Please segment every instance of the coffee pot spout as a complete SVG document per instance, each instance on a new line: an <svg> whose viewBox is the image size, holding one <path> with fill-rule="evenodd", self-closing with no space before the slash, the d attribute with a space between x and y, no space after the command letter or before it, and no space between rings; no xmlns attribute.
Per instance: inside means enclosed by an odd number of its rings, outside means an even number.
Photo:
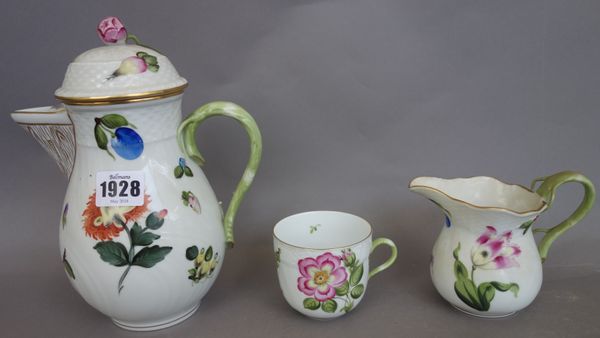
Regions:
<svg viewBox="0 0 600 338"><path fill-rule="evenodd" d="M69 178L73 167L75 156L75 139L73 125L69 118L65 108L61 105L58 106L51 106L31 108L18 110L11 114L12 119L26 130L51 156L57 163L61 171Z"/></svg>

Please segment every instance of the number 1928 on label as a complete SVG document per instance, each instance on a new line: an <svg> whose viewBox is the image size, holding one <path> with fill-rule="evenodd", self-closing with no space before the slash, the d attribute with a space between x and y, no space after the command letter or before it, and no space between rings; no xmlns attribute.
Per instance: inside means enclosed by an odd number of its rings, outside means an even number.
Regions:
<svg viewBox="0 0 600 338"><path fill-rule="evenodd" d="M115 206L141 206L144 202L144 191L145 187L144 180L144 171L106 171L96 173L96 206L100 207Z"/></svg>

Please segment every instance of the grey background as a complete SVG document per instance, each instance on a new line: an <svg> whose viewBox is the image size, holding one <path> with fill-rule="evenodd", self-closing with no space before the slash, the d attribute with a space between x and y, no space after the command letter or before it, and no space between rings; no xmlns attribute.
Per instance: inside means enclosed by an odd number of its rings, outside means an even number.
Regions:
<svg viewBox="0 0 600 338"><path fill-rule="evenodd" d="M306 337L380 337L517 336L571 337L600 336L599 208L554 244L545 267L545 282L535 303L515 316L502 321L470 318L452 309L439 297L430 282L428 268L431 247L441 227L442 215L434 206L406 189L411 177L425 175L448 177L487 175L527 186L532 178L567 169L578 170L600 183L599 137L600 75L600 1L399 1L395 0L281 1L18 1L3 1L0 25L2 51L0 100L5 111L0 117L1 180L0 291L0 328L2 337L234 337ZM237 247L229 251L217 283L204 299L199 311L184 323L166 330L143 334L122 331L85 303L69 284L59 260L57 229L66 180L42 149L10 120L8 113L19 108L51 104L68 62L81 52L99 45L94 29L100 17L119 15L130 31L165 53L191 84L184 99L185 112L211 100L231 100L247 108L257 119L264 136L264 158L255 184L241 208L236 225ZM271 232L276 221L292 213L316 209L344 210L365 217L375 226L375 235L394 239L401 250L396 265L370 282L366 298L353 313L333 322L314 322L292 311L280 295L273 262ZM228 199L248 156L245 134L235 123L218 118L203 125L197 137L208 163L204 168L219 198ZM579 201L582 189L575 185L561 187L554 208L544 214L539 224L552 226L567 216ZM376 252L372 262L382 261L388 252Z"/></svg>

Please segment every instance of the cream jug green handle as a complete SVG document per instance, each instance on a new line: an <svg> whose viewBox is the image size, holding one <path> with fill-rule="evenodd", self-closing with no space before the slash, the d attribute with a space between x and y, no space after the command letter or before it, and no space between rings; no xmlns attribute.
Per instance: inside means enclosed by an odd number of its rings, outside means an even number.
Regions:
<svg viewBox="0 0 600 338"><path fill-rule="evenodd" d="M592 208L595 197L594 184L586 177L573 171L564 171L545 177L534 179L531 189L515 184L507 184L492 177L482 176L467 178L444 179L433 177L417 177L409 184L410 189L428 198L444 211L445 221L433 248L430 269L433 283L440 295L458 309L466 313L487 318L495 318L507 316L526 307L535 299L542 285L542 263L547 257L549 248L555 239L582 219ZM553 202L558 187L568 182L578 182L584 186L584 196L579 206L566 220L551 228L530 230L540 214L549 208ZM539 243L534 240L533 232L546 233ZM537 182L543 183L535 190Z"/></svg>
<svg viewBox="0 0 600 338"><path fill-rule="evenodd" d="M250 157L242 177L235 190L224 217L224 222L225 238L228 245L232 247L234 243L233 230L233 223L240 204L246 192L250 186L253 180L261 158L262 150L262 140L260 131L253 117L245 110L241 107L231 102L222 102L219 101L206 104L198 108L180 124L177 133L178 142L181 150L200 166L204 164L205 160L200 153L195 140L195 133L198 126L209 117L218 116L225 116L237 120L245 129L249 137L250 143Z"/></svg>
<svg viewBox="0 0 600 338"><path fill-rule="evenodd" d="M540 256L543 263L548 255L549 249L553 242L562 234L581 220L590 211L594 204L595 198L595 188L592 182L585 176L579 173L571 171L563 171L550 176L542 177L534 179L531 185L531 189L534 190L535 186L538 182L543 182L536 191L547 204L549 208L552 204L558 187L565 183L575 182L581 184L584 188L584 193L583 200L575 211L565 220L553 227L549 228L540 228L532 230L535 232L543 232L545 234L538 246Z"/></svg>

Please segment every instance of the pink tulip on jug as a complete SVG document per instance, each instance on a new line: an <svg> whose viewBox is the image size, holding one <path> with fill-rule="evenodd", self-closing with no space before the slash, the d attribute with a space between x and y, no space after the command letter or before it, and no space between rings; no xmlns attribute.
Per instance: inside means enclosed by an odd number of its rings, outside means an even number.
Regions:
<svg viewBox="0 0 600 338"><path fill-rule="evenodd" d="M445 215L445 223L433 249L431 265L431 276L435 287L442 296L456 308L469 314L484 317L504 317L529 306L539 292L542 282L542 262L546 259L550 245L561 234L583 218L594 204L595 190L591 180L580 174L567 171L534 180L532 187L538 182L543 182L535 192L522 186L505 184L491 177L482 177L447 179L428 177L415 178L410 184L410 190L425 196L442 209ZM533 234L532 225L541 213L551 207L557 187L566 182L578 182L586 188L584 198L578 209L565 221L550 229L544 229L545 235L537 247Z"/></svg>

